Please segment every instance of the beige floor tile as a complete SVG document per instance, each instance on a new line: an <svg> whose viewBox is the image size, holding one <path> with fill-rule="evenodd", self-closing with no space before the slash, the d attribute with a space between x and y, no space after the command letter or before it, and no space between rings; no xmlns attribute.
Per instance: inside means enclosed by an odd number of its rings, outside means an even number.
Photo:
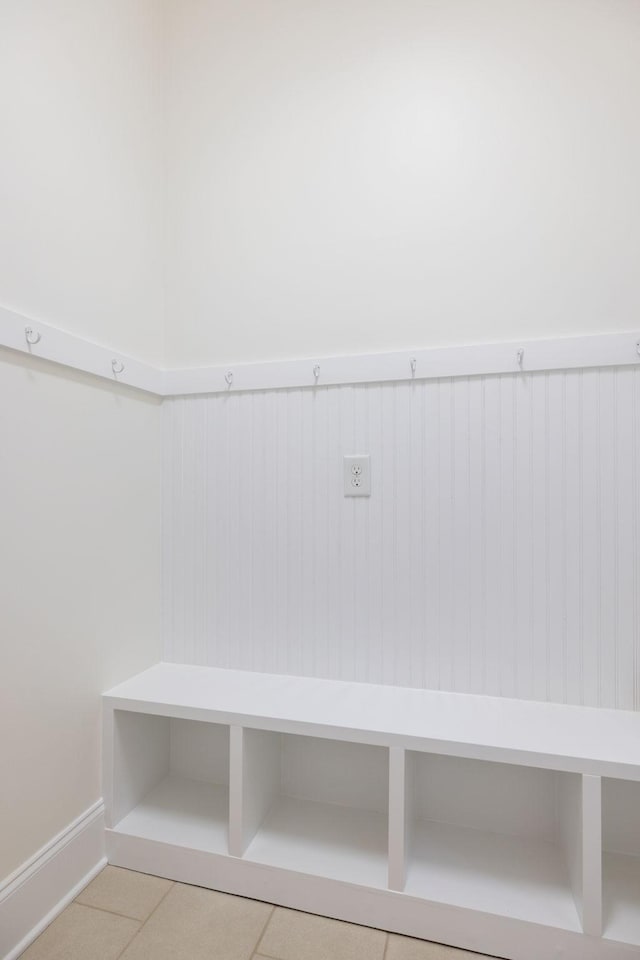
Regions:
<svg viewBox="0 0 640 960"><path fill-rule="evenodd" d="M484 955L477 954L438 944L391 934L389 938L389 943L385 960L483 960Z"/></svg>
<svg viewBox="0 0 640 960"><path fill-rule="evenodd" d="M146 920L172 885L171 881L108 865L82 892L77 898L77 903L109 911L142 921Z"/></svg>
<svg viewBox="0 0 640 960"><path fill-rule="evenodd" d="M276 908L259 945L259 953L278 960L382 960L386 942L386 934L372 929L282 908Z"/></svg>
<svg viewBox="0 0 640 960"><path fill-rule="evenodd" d="M122 956L122 960L249 960L255 948L272 910L271 905L182 884L175 884Z"/></svg>
<svg viewBox="0 0 640 960"><path fill-rule="evenodd" d="M139 923L130 919L72 903L56 919L22 955L21 960L116 960L140 927Z"/></svg>

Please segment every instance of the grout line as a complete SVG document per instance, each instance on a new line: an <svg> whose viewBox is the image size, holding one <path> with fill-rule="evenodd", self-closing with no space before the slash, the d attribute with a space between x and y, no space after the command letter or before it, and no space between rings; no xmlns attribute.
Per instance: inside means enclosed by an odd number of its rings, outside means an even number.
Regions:
<svg viewBox="0 0 640 960"><path fill-rule="evenodd" d="M139 923L142 927L147 921L151 915L157 908L168 893L171 887L175 885L176 881L168 880L170 886L158 902L146 919L139 918L130 916L108 908L82 902L81 897L89 887L85 887L72 902L85 907L103 912L126 919L132 920Z"/></svg>
<svg viewBox="0 0 640 960"><path fill-rule="evenodd" d="M276 908L275 905L271 905L271 909L267 918L259 934L258 939L251 955L251 959L255 957L257 952L264 937L267 928L272 918Z"/></svg>
<svg viewBox="0 0 640 960"><path fill-rule="evenodd" d="M382 960L387 960L388 951L390 940L390 936L389 932L385 932L386 937Z"/></svg>
<svg viewBox="0 0 640 960"><path fill-rule="evenodd" d="M102 912L125 919L134 921L142 925L146 922L146 920L121 913L120 912L103 907L97 906L93 904L84 903L77 899L74 901L77 905Z"/></svg>
<svg viewBox="0 0 640 960"><path fill-rule="evenodd" d="M390 933L375 927L370 927L366 925L354 923L350 921L345 921L330 917L325 917L321 914L313 914L293 908L286 908L282 907L281 909L292 910L297 913L303 913L309 916L333 920L337 923L367 931L371 930L383 933L385 936L385 946L381 960L386 960L388 948L390 940ZM278 905L274 905L270 915L263 929L255 949L249 960L256 960L256 957L265 958L265 960L282 960L282 958L267 953L260 949L260 945L263 939L269 924Z"/></svg>
<svg viewBox="0 0 640 960"><path fill-rule="evenodd" d="M138 929L133 936L127 943L121 952L117 956L114 960L120 960L120 959L135 939L138 936L166 898L176 884L176 881L170 881L171 885L151 912L146 919L146 920L141 923Z"/></svg>

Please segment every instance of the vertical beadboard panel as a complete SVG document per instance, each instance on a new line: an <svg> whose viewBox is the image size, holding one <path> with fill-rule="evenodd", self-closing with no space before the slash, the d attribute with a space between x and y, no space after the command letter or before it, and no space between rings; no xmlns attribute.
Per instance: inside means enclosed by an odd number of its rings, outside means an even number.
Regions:
<svg viewBox="0 0 640 960"><path fill-rule="evenodd" d="M567 490L565 481L567 472L566 451L567 447L566 426L566 377L554 372L548 376L545 403L546 438L545 449L546 463L545 480L546 513L547 593L545 615L546 661L546 698L555 701L565 701L566 697L567 587Z"/></svg>
<svg viewBox="0 0 640 960"><path fill-rule="evenodd" d="M599 498L598 509L600 529L599 534L599 561L598 634L597 653L600 677L600 694L599 701L603 706L616 707L616 686L618 643L616 592L619 522L617 505L618 495L617 485L619 472L616 461L616 384L618 378L603 370L600 374L599 430ZM606 646L599 642L602 637L607 637Z"/></svg>
<svg viewBox="0 0 640 960"><path fill-rule="evenodd" d="M454 575L455 591L450 656L452 663L452 690L463 692L471 687L471 607L469 601L473 567L468 545L471 520L470 475L470 399L469 382L465 379L456 385L453 395L453 408L452 417L455 428L452 438L452 479L451 490L453 505L453 522L452 539L454 554Z"/></svg>
<svg viewBox="0 0 640 960"><path fill-rule="evenodd" d="M463 378L169 399L164 410L164 657L174 661L626 708L640 708L640 369L609 369ZM371 453L372 498L344 498L342 490L342 455L348 453Z"/></svg>
<svg viewBox="0 0 640 960"><path fill-rule="evenodd" d="M366 571L366 593L364 599L367 609L360 614L366 617L366 627L367 633L364 644L367 654L363 669L362 679L368 682L380 683L384 681L384 659L383 588L384 578L382 536L383 499L382 494L382 459L381 452L383 448L382 415L383 392L381 387L369 384L363 393L366 413L366 439L362 442L368 442L367 450L371 453L372 495L368 505L369 521L366 541L363 546L367 556ZM329 497L335 491L335 479L327 474L325 491Z"/></svg>
<svg viewBox="0 0 640 960"><path fill-rule="evenodd" d="M496 574L499 586L499 595L497 599L496 632L496 655L499 661L500 673L500 695L513 694L517 687L516 606L516 558L517 490L515 465L516 443L515 429L516 395L518 378L504 378L499 379L499 405L498 410L499 426L499 461L498 468L500 480L499 503L499 564Z"/></svg>
<svg viewBox="0 0 640 960"><path fill-rule="evenodd" d="M468 605L471 626L469 640L468 692L482 692L486 673L484 654L486 646L486 625L484 615L484 599L482 594L486 573L483 567L483 533L485 521L482 515L484 473L483 469L484 453L483 379L475 378L468 382L469 424L468 442L469 446L469 468L467 496L469 503L469 519L468 536L460 547L467 550L469 561L468 591L460 591L461 602ZM441 643L444 659L448 656L446 636L443 632Z"/></svg>
<svg viewBox="0 0 640 960"><path fill-rule="evenodd" d="M582 621L581 626L582 672L583 685L581 702L588 704L602 704L600 674L600 653L601 641L609 649L610 639L601 636L600 577L601 523L600 456L600 371L586 370L582 373L582 472L581 476L582 498L580 522L582 541L579 559L582 564Z"/></svg>
<svg viewBox="0 0 640 960"><path fill-rule="evenodd" d="M439 669L441 637L439 631L440 581L440 543L438 534L439 516L439 414L440 384L432 380L424 385L425 404L423 409L425 442L425 463L423 501L425 508L425 524L423 534L423 544L425 556L425 569L423 619L424 652L425 666L422 684L427 688L436 689L440 687L440 674Z"/></svg>
<svg viewBox="0 0 640 960"><path fill-rule="evenodd" d="M502 586L499 579L501 548L500 542L501 534L502 484L500 448L500 381L497 377L483 380L483 499L482 504L483 526L482 530L484 579L482 583L484 624L484 672L483 691L491 695L499 695L501 691L500 609Z"/></svg>
<svg viewBox="0 0 640 960"><path fill-rule="evenodd" d="M638 452L634 440L634 430L637 413L634 404L634 382L635 372L631 370L620 370L615 382L616 395L615 424L615 471L617 490L615 521L617 533L617 544L614 579L614 609L617 652L615 682L616 706L634 702L634 671L636 667L634 653L634 639L638 634L638 623L636 618L638 586L637 552L637 512L634 508L638 482L636 457ZM631 468L625 470L625 464L630 456Z"/></svg>
<svg viewBox="0 0 640 960"><path fill-rule="evenodd" d="M584 702L583 649L584 601L583 585L584 577L584 485L583 481L584 457L583 377L581 371L572 371L560 377L563 387L564 402L563 443L563 482L560 494L562 502L563 526L561 541L563 576L563 610L565 618L560 626L562 633L562 663L563 693L561 699L576 704Z"/></svg>

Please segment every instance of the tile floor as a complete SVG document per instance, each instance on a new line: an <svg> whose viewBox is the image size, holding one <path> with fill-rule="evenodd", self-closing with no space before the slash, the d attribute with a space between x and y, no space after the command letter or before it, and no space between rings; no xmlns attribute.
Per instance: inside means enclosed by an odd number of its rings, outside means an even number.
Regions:
<svg viewBox="0 0 640 960"><path fill-rule="evenodd" d="M21 960L481 960L480 955L299 912L108 866L93 881L23 954Z"/></svg>

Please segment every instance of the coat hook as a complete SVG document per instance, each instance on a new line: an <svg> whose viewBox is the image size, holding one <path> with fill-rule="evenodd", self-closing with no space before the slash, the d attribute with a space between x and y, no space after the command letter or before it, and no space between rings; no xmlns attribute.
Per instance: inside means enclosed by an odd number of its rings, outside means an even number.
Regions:
<svg viewBox="0 0 640 960"><path fill-rule="evenodd" d="M636 341L636 350L639 356L640 356L640 339Z"/></svg>
<svg viewBox="0 0 640 960"><path fill-rule="evenodd" d="M116 376L124 372L125 366L123 362L119 360L114 358L111 362L113 372Z"/></svg>
<svg viewBox="0 0 640 960"><path fill-rule="evenodd" d="M230 387L231 387L233 383L233 373L232 371L228 371L225 375L225 380L229 388Z"/></svg>
<svg viewBox="0 0 640 960"><path fill-rule="evenodd" d="M320 366L321 365L317 364L313 366L313 375L316 382L316 384L318 380L320 375Z"/></svg>
<svg viewBox="0 0 640 960"><path fill-rule="evenodd" d="M410 358L410 363L411 373L412 377L415 377L417 364L417 361L415 357Z"/></svg>
<svg viewBox="0 0 640 960"><path fill-rule="evenodd" d="M518 366L522 369L523 365L524 354L524 350L525 349L521 348L517 351L516 358Z"/></svg>
<svg viewBox="0 0 640 960"><path fill-rule="evenodd" d="M41 339L41 335L38 331L34 331L30 326L25 328L25 337L28 344L33 345L37 344Z"/></svg>

